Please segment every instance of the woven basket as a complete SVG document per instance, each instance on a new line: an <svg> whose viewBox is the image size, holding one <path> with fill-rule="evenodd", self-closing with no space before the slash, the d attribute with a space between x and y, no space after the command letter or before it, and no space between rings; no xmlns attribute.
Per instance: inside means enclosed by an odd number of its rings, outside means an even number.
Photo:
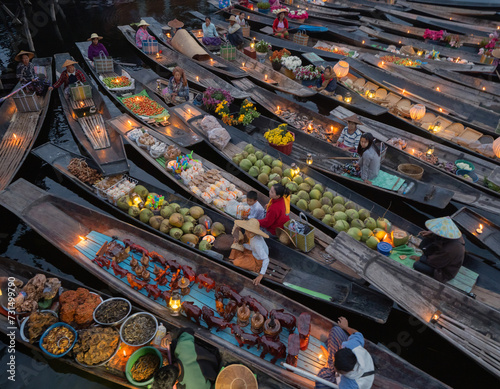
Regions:
<svg viewBox="0 0 500 389"><path fill-rule="evenodd" d="M400 164L397 170L401 173L417 180L419 180L423 177L424 169L421 167L416 165L410 164Z"/></svg>

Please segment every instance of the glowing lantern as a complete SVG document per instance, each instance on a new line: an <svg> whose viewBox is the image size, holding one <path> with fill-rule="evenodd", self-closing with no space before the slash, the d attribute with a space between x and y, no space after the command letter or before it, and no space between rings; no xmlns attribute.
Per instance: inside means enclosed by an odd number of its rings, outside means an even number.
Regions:
<svg viewBox="0 0 500 389"><path fill-rule="evenodd" d="M172 316L179 316L181 307L181 296L178 292L174 292L170 298L169 303L169 308Z"/></svg>
<svg viewBox="0 0 500 389"><path fill-rule="evenodd" d="M344 102L347 102L345 103L350 104L352 101L352 97L350 93L351 92L347 92L344 98Z"/></svg>
<svg viewBox="0 0 500 389"><path fill-rule="evenodd" d="M500 137L493 142L493 147L492 145L493 151L494 153L497 158L500 158Z"/></svg>
<svg viewBox="0 0 500 389"><path fill-rule="evenodd" d="M337 77L340 79L346 76L349 72L349 64L345 61L339 61L334 67L334 71Z"/></svg>
<svg viewBox="0 0 500 389"><path fill-rule="evenodd" d="M370 100L371 99L375 98L376 92L376 91L372 89L372 90L367 91L367 96Z"/></svg>
<svg viewBox="0 0 500 389"><path fill-rule="evenodd" d="M431 318L430 322L434 324L436 324L439 319L441 315L441 311L437 310L433 315Z"/></svg>
<svg viewBox="0 0 500 389"><path fill-rule="evenodd" d="M300 168L294 163L292 163L291 168L291 172L293 177L297 176L300 172Z"/></svg>
<svg viewBox="0 0 500 389"><path fill-rule="evenodd" d="M307 154L306 164L307 163L309 165L311 165L313 163L313 159L311 154Z"/></svg>
<svg viewBox="0 0 500 389"><path fill-rule="evenodd" d="M426 154L430 156L431 155L433 154L435 150L434 145L430 144L432 145L429 145L427 150L426 153Z"/></svg>
<svg viewBox="0 0 500 389"><path fill-rule="evenodd" d="M424 116L426 112L426 107L422 104L415 104L410 110L410 115L413 121L420 121Z"/></svg>

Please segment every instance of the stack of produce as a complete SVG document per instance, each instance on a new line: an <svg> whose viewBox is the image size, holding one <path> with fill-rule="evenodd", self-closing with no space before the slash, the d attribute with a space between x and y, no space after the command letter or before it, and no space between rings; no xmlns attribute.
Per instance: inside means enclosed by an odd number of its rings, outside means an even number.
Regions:
<svg viewBox="0 0 500 389"><path fill-rule="evenodd" d="M95 309L101 302L100 297L90 292L84 288L79 288L75 291L70 290L62 293L59 299L61 306L59 316L62 321L68 324L80 326L88 326L93 320L93 313Z"/></svg>
<svg viewBox="0 0 500 389"><path fill-rule="evenodd" d="M131 85L132 82L131 82L130 78L123 76L119 76L115 77L107 77L103 78L103 81L106 86L110 89L123 88Z"/></svg>
<svg viewBox="0 0 500 389"><path fill-rule="evenodd" d="M67 167L69 172L81 181L85 183L93 184L98 181L103 177L97 170L90 168L84 159L73 158L70 162Z"/></svg>
<svg viewBox="0 0 500 389"><path fill-rule="evenodd" d="M121 96L120 99L127 109L133 113L139 116L150 118L155 118L160 121L166 121L170 116L169 112L161 105L155 101L150 98L147 92L144 90L138 94L128 97L122 98Z"/></svg>

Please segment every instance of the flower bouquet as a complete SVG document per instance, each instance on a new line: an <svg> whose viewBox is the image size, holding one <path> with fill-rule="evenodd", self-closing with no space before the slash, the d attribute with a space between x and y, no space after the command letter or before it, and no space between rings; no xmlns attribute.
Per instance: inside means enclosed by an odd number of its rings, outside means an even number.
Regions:
<svg viewBox="0 0 500 389"><path fill-rule="evenodd" d="M321 71L313 65L309 65L305 66L300 66L296 68L293 72L296 80L301 80L303 85L307 86L311 86L315 85L317 80L321 77Z"/></svg>
<svg viewBox="0 0 500 389"><path fill-rule="evenodd" d="M296 68L302 65L302 62L300 58L296 56L287 56L289 57L282 58L281 64L285 67L285 74L290 78L295 80L295 76L293 72Z"/></svg>
<svg viewBox="0 0 500 389"><path fill-rule="evenodd" d="M219 103L218 103L215 109L215 113L219 115L224 123L231 126L234 120L234 116L230 115L229 108L229 103L227 100L223 100Z"/></svg>
<svg viewBox="0 0 500 389"><path fill-rule="evenodd" d="M281 69L282 65L282 59L283 59L291 55L291 54L287 49L283 49L278 51L276 49L273 53L269 58L271 62L273 69L278 71Z"/></svg>
<svg viewBox="0 0 500 389"><path fill-rule="evenodd" d="M497 30L493 33L489 34L489 40L490 38L489 42L488 39L483 39L480 44L481 48L479 50L478 54L482 56L481 58L481 62L484 63L489 63L489 64L493 62L493 58L491 58L493 50L495 50L496 45L499 40L499 36Z"/></svg>
<svg viewBox="0 0 500 389"><path fill-rule="evenodd" d="M273 5L271 8L271 12L276 16L280 13L284 12L289 13L290 11L288 7L281 5Z"/></svg>
<svg viewBox="0 0 500 389"><path fill-rule="evenodd" d="M219 103L225 100L229 106L234 99L230 94L230 92L223 89L219 89L210 87L203 93L202 103L210 111L215 111Z"/></svg>
<svg viewBox="0 0 500 389"><path fill-rule="evenodd" d="M444 30L437 31L426 29L423 36L424 39L427 39L435 41L439 41L443 39L444 31Z"/></svg>
<svg viewBox="0 0 500 389"><path fill-rule="evenodd" d="M272 45L263 40L261 40L255 44L255 49L257 53L261 53L268 54L266 53L272 50Z"/></svg>
<svg viewBox="0 0 500 389"><path fill-rule="evenodd" d="M306 20L309 16L307 12L307 11L298 9L300 10L292 11L288 14L288 17L300 23L301 23Z"/></svg>
<svg viewBox="0 0 500 389"><path fill-rule="evenodd" d="M246 99L242 103L239 111L236 115L237 117L236 119L234 114L230 114L228 101L224 100L218 104L214 112L219 115L221 119L225 124L234 126L239 125L247 126L256 118L260 116L260 113L256 109L253 103L252 103Z"/></svg>
<svg viewBox="0 0 500 389"><path fill-rule="evenodd" d="M462 46L462 42L460 40L460 36L455 34L450 34L444 30L443 39L450 47L454 48L458 48Z"/></svg>
<svg viewBox="0 0 500 389"><path fill-rule="evenodd" d="M288 130L288 124L282 123L277 128L270 130L266 131L264 135L265 139L268 141L270 146L283 153L287 155L291 154L293 145L295 138L294 134Z"/></svg>

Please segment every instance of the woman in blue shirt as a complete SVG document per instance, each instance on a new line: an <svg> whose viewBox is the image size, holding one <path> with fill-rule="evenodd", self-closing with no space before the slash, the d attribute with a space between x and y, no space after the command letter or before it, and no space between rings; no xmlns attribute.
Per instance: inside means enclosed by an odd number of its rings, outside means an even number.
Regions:
<svg viewBox="0 0 500 389"><path fill-rule="evenodd" d="M178 104L183 103L189 100L189 88L186 76L183 69L179 67L175 67L173 71L173 76L169 80L168 86L162 92L166 102L172 104Z"/></svg>
<svg viewBox="0 0 500 389"><path fill-rule="evenodd" d="M220 46L221 42L221 40L217 32L215 25L211 23L211 19L208 15L205 19L205 23L203 25L202 23L203 36L202 43L208 46Z"/></svg>

